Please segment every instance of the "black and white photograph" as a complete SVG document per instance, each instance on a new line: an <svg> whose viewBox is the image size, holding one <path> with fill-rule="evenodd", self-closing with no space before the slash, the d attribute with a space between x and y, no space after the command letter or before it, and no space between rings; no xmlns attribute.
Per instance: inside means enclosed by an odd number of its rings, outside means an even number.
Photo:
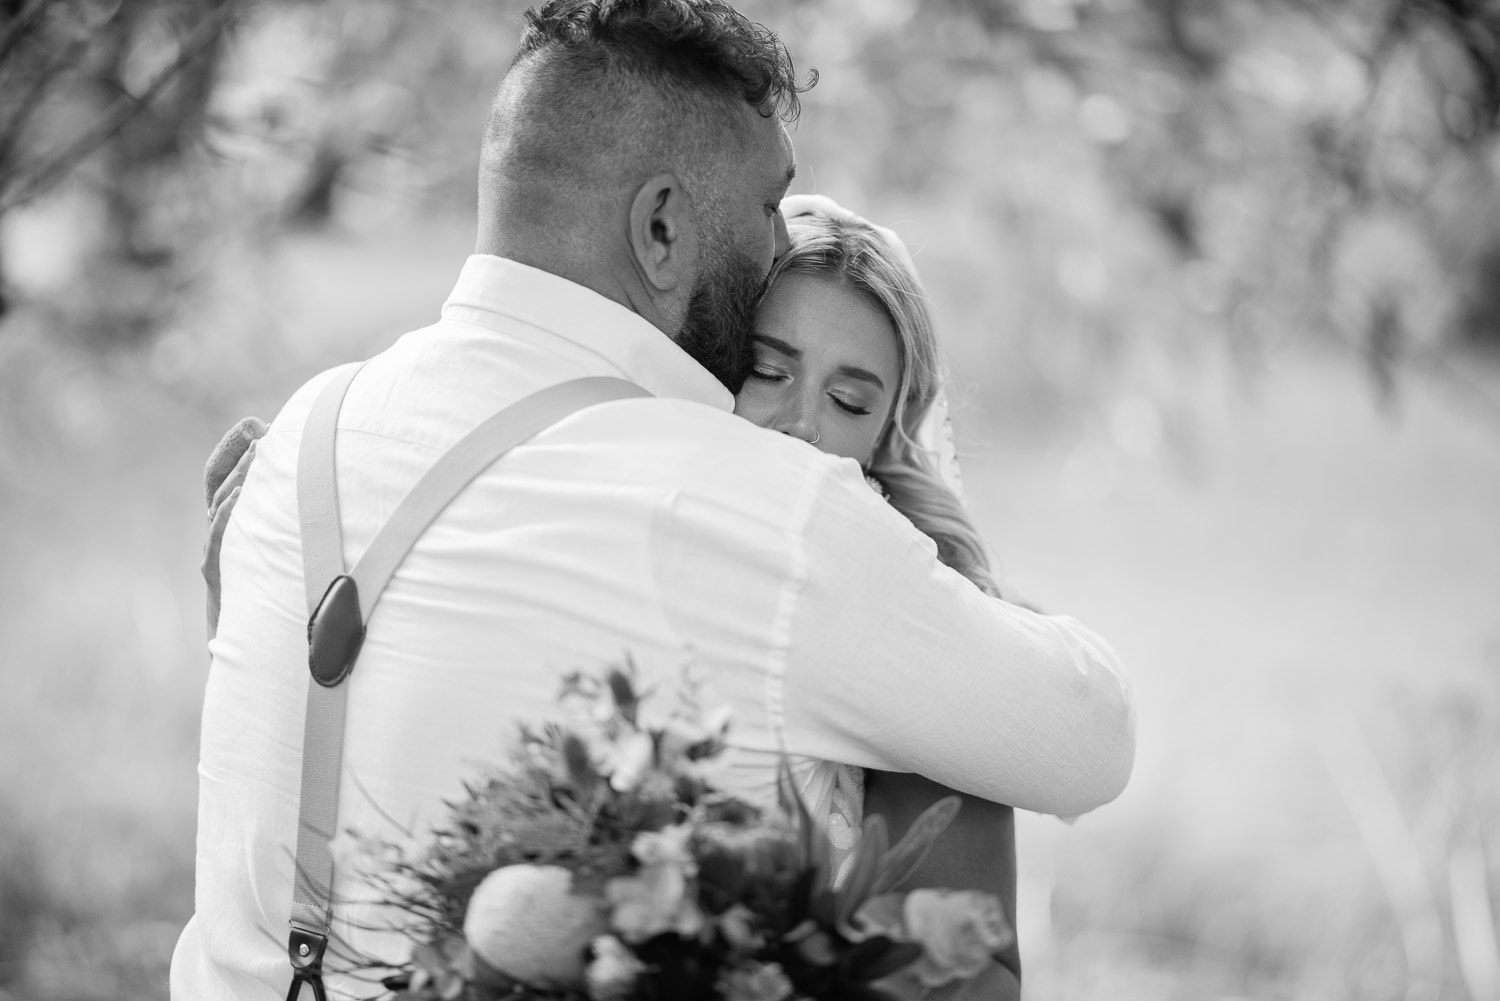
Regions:
<svg viewBox="0 0 1500 1001"><path fill-rule="evenodd" d="M1500 0L0 0L0 1001L1500 1001Z"/></svg>

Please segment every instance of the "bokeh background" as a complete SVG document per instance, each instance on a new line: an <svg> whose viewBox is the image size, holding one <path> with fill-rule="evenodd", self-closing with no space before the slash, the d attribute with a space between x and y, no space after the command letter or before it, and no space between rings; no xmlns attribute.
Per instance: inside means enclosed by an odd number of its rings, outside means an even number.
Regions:
<svg viewBox="0 0 1500 1001"><path fill-rule="evenodd" d="M822 79L804 100L796 190L820 190L899 230L913 248L934 300L951 366L970 505L1018 595L1096 625L1124 654L1140 706L1140 749L1132 785L1117 802L1072 824L1021 818L1021 930L1028 996L1035 999L1500 999L1500 143L1500 3L1460 0L744 0ZM197 720L207 668L198 559L203 527L202 461L224 427L247 412L267 416L316 369L370 353L433 318L471 244L476 142L488 96L514 47L521 3L468 0L3 0L0 4L0 1000L162 998L170 949L191 908Z"/></svg>

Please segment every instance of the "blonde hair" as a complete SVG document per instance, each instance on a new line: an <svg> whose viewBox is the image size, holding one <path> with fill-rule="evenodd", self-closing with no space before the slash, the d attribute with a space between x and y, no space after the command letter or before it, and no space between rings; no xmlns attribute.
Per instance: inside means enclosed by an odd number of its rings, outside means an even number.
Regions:
<svg viewBox="0 0 1500 1001"><path fill-rule="evenodd" d="M958 496L946 484L938 471L938 456L915 440L918 430L938 396L942 383L941 360L925 293L904 250L862 218L813 209L786 218L791 247L768 276L771 284L786 274L813 274L835 278L879 307L891 321L897 336L901 373L891 414L866 471L885 488L890 502L937 545L939 559L991 595L999 596L987 553Z"/></svg>

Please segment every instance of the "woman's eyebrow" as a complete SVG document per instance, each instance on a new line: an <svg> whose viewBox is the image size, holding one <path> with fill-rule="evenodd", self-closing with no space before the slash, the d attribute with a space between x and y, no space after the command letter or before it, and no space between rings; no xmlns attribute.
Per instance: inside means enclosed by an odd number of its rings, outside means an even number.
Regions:
<svg viewBox="0 0 1500 1001"><path fill-rule="evenodd" d="M884 382L875 372L853 365L844 365L836 369L835 373L842 376L870 383L883 392L886 387ZM802 350L779 338L763 333L758 332L753 335L753 339L793 359L800 359L803 354Z"/></svg>
<svg viewBox="0 0 1500 1001"><path fill-rule="evenodd" d="M803 351L778 338L758 332L753 335L754 340L765 344L775 350L794 359L801 359Z"/></svg>
<svg viewBox="0 0 1500 1001"><path fill-rule="evenodd" d="M846 377L868 382L872 384L882 391L886 388L884 382L873 372L856 366L847 365L838 367L836 373Z"/></svg>

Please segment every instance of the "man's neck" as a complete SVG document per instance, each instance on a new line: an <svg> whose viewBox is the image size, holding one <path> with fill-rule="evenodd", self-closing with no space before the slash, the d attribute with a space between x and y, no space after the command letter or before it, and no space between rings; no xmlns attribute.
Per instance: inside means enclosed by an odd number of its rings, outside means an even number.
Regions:
<svg viewBox="0 0 1500 1001"><path fill-rule="evenodd" d="M563 236L556 232L528 232L529 227L500 224L481 226L474 252L508 259L561 277L591 290L636 313L670 337L667 319L645 290L629 260L613 260L620 254L612 254L604 241L585 242Z"/></svg>

